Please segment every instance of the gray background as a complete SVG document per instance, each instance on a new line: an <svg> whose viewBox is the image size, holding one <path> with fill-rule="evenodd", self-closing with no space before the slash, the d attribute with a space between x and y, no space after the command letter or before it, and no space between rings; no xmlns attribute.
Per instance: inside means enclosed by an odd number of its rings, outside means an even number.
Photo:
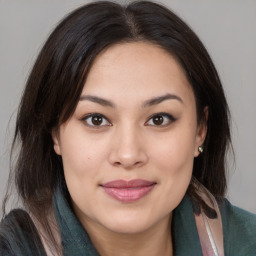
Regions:
<svg viewBox="0 0 256 256"><path fill-rule="evenodd" d="M231 110L232 118L232 134L235 153L235 162L229 160L229 187L227 196L234 204L251 211L256 212L256 152L255 148L256 142L256 84L256 0L174 0L158 1L168 6L188 22L204 43L213 59L221 78ZM29 72L38 52L47 36L54 26L65 14L88 1L76 0L0 0L0 168L0 201L2 200L8 176L8 162L11 139L13 132L13 125L20 96Z"/></svg>

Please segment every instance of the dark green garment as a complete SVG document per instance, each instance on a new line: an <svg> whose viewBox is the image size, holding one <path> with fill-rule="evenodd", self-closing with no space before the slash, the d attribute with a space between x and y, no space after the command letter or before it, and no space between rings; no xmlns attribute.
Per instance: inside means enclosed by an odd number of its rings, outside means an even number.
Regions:
<svg viewBox="0 0 256 256"><path fill-rule="evenodd" d="M247 212L231 205L227 200L223 200L220 204L220 209L223 223L224 241L225 256L256 256L256 215ZM0 255L3 256L17 255L22 256L36 255L45 256L46 254L36 234L36 240L31 240L32 233L37 234L36 230L27 213L21 210L14 210L3 221L0 226ZM83 256L81 255L91 256L98 255L94 247L90 241L89 237L72 211L69 204L59 189L55 194L54 198L55 212L60 229L64 254L68 256ZM174 210L172 228L175 256L202 256L201 248L193 213L190 198L186 195L178 207Z"/></svg>

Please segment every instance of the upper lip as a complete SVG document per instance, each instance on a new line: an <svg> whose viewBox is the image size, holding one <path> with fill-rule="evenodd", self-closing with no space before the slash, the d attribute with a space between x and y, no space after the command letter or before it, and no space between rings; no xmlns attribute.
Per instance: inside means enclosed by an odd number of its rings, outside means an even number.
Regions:
<svg viewBox="0 0 256 256"><path fill-rule="evenodd" d="M124 180L116 180L112 181L102 184L103 187L108 188L120 188L118 189L125 188L137 188L142 187L151 186L156 184L156 182L149 181L147 180L139 179L136 179L132 180L128 180L130 181Z"/></svg>

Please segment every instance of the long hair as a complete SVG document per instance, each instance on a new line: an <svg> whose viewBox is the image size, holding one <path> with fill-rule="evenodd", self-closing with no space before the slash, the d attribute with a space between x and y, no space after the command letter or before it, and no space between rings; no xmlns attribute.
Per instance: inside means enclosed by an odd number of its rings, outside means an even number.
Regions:
<svg viewBox="0 0 256 256"><path fill-rule="evenodd" d="M54 152L51 133L69 118L74 112L91 66L94 60L101 51L114 44L125 42L145 41L159 46L174 56L184 70L195 95L198 122L206 122L203 108L208 107L207 134L204 145L204 153L194 160L193 176L201 183L216 197L223 197L226 189L225 156L230 140L229 111L219 76L207 51L195 33L178 17L171 11L162 5L146 1L133 2L125 6L106 1L91 3L81 7L71 13L60 22L48 38L39 55L28 78L18 111L13 147L20 145L17 162L13 170L17 190L25 206L37 219L49 234L53 237L47 216L52 207L52 199L54 190L59 182L63 177L63 168L61 160ZM192 185L188 192L196 198L196 191Z"/></svg>

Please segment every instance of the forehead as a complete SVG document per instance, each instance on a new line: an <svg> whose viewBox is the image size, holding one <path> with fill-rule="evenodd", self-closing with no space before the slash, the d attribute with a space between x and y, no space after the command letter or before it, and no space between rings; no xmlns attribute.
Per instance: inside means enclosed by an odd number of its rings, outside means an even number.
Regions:
<svg viewBox="0 0 256 256"><path fill-rule="evenodd" d="M167 93L178 94L183 97L194 98L193 91L186 77L184 70L172 55L158 46L145 42L132 42L130 43L123 43L114 45L108 48L98 55L93 64L87 78L82 94L91 94L103 97L120 99L123 96L143 100L147 98L165 94Z"/></svg>

